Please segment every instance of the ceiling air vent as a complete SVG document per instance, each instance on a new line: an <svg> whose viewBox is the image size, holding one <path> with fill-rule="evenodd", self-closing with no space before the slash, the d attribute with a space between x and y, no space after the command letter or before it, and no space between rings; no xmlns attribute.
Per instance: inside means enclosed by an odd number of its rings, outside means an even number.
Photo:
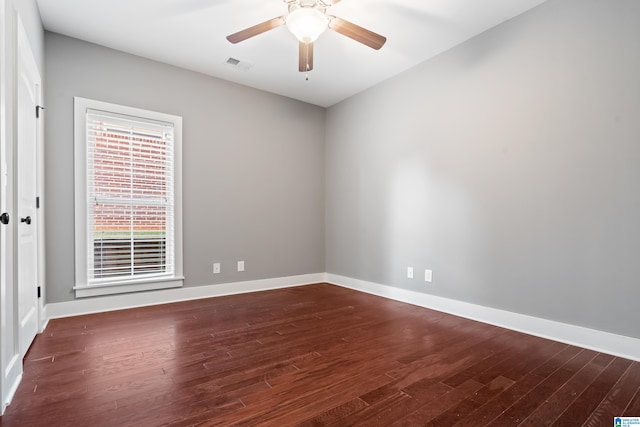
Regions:
<svg viewBox="0 0 640 427"><path fill-rule="evenodd" d="M229 57L226 61L225 63L229 66L240 70L247 71L251 68L252 68L254 64L247 61L234 58L233 57Z"/></svg>

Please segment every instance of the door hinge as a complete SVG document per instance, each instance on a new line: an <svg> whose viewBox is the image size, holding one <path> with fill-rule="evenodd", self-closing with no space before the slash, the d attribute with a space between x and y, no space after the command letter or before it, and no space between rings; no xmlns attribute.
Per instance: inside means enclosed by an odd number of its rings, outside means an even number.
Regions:
<svg viewBox="0 0 640 427"><path fill-rule="evenodd" d="M41 288L39 285L37 288L37 298L41 298Z"/></svg>
<svg viewBox="0 0 640 427"><path fill-rule="evenodd" d="M36 197L36 209L39 209L40 207L40 197L38 197L40 196Z"/></svg>
<svg viewBox="0 0 640 427"><path fill-rule="evenodd" d="M36 110L36 118L39 118L40 116L40 110L44 110L45 108L45 107L38 105L37 104L35 108Z"/></svg>

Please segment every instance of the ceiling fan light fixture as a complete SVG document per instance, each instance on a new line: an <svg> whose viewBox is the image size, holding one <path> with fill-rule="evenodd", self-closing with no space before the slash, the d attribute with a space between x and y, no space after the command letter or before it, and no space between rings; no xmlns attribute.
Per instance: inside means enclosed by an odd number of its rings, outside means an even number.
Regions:
<svg viewBox="0 0 640 427"><path fill-rule="evenodd" d="M299 41L298 66L298 71L307 73L313 69L313 62L314 42L325 30L330 29L355 41L376 50L380 49L386 42L387 38L367 29L335 16L325 14L328 8L340 2L342 0L283 0L287 4L288 14L284 16L280 16L247 28L227 36L228 41L235 44L282 26L286 25L288 29Z"/></svg>
<svg viewBox="0 0 640 427"><path fill-rule="evenodd" d="M310 43L315 41L328 27L328 18L323 12L314 7L299 7L299 8L292 10L286 19L286 25L290 32L300 41L304 43Z"/></svg>

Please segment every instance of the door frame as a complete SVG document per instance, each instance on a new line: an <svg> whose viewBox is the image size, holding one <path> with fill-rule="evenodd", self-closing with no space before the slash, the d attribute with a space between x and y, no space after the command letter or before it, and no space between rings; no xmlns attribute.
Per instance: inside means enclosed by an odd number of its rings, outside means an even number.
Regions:
<svg viewBox="0 0 640 427"><path fill-rule="evenodd" d="M18 40L19 28L22 27L24 41L33 57L33 49L13 1L9 0L0 0L0 180L5 180L6 188L0 187L0 207L10 214L10 224L1 226L0 235L0 415L2 415L12 399L22 378L22 358L19 351L19 341L18 304L15 248L18 218L15 202L17 185L16 178L17 124L17 76ZM41 202L37 214L38 227L37 232L38 258L38 285L43 289L38 303L39 333L46 327L46 305L44 305L45 278L44 237L44 204L42 198L44 187L44 124L42 119L37 120L36 135L36 190ZM40 85L36 92L39 105L42 99L42 76L36 65Z"/></svg>
<svg viewBox="0 0 640 427"><path fill-rule="evenodd" d="M10 215L10 223L2 226L0 244L1 259L0 284L0 390L1 397L0 413L3 413L14 394L22 377L22 365L18 347L17 305L14 270L14 239L15 235L14 176L15 120L15 67L17 14L11 1L0 0L0 71L0 177L3 181L1 199L2 209Z"/></svg>
<svg viewBox="0 0 640 427"><path fill-rule="evenodd" d="M14 326L21 345L22 341L20 334L20 298L22 294L20 287L19 247L21 234L18 230L21 204L19 200L20 170L19 148L20 130L18 124L20 116L18 93L19 80L22 76L22 71L19 67L24 67L35 79L35 87L31 88L34 92L35 104L37 106L42 104L42 77L38 69L33 50L20 16L16 14L14 33L15 37L14 72L14 100L13 104L14 112L13 155L13 203L15 220L12 221L14 229L13 261L14 283L16 297L15 301L16 322ZM42 287L41 273L43 267L40 260L42 251L41 242L41 216L40 209L36 209L35 213L33 234L36 256L36 286ZM37 118L33 121L35 125L35 136L34 147L35 151L34 178L36 186L36 198L41 194L40 178L42 174L39 169L42 144L41 120ZM35 310L36 333L42 332L43 318L41 298L36 297ZM36 116L35 105L33 111L27 113ZM21 358L27 355L25 351Z"/></svg>

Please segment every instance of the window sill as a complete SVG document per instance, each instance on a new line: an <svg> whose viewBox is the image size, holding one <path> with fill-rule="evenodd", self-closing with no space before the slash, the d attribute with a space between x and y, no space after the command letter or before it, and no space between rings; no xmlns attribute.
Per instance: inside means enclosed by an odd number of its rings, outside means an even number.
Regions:
<svg viewBox="0 0 640 427"><path fill-rule="evenodd" d="M171 278L158 278L139 281L133 281L115 284L96 285L84 286L78 286L74 287L76 298L80 298L118 294L136 292L183 287L184 277L173 277Z"/></svg>

